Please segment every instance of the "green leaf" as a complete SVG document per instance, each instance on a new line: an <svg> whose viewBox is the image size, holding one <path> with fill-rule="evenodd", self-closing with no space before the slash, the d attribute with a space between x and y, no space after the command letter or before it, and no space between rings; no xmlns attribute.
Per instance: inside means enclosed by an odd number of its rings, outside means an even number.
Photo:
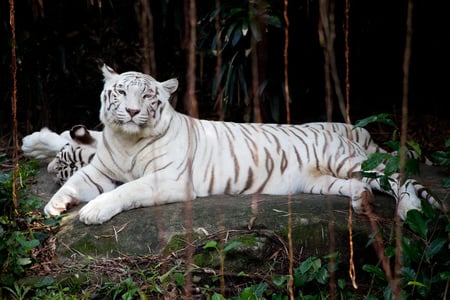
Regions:
<svg viewBox="0 0 450 300"><path fill-rule="evenodd" d="M368 159L363 162L361 168L365 171L369 171L374 169L379 165L385 160L390 158L391 156L391 154L387 153L372 153L368 158Z"/></svg>
<svg viewBox="0 0 450 300"><path fill-rule="evenodd" d="M31 264L31 259L26 257L22 258L18 258L17 261L18 265L24 266L22 265L27 265Z"/></svg>
<svg viewBox="0 0 450 300"><path fill-rule="evenodd" d="M442 183L444 188L450 188L450 177L447 177L443 179Z"/></svg>
<svg viewBox="0 0 450 300"><path fill-rule="evenodd" d="M232 46L236 46L237 44L241 39L242 33L242 28L236 28L236 30L234 30L232 38Z"/></svg>
<svg viewBox="0 0 450 300"><path fill-rule="evenodd" d="M416 241L413 241L408 237L404 235L402 237L402 247L404 260L404 264L405 266L409 266L412 262L418 262L421 258L421 256L423 252L423 244Z"/></svg>
<svg viewBox="0 0 450 300"><path fill-rule="evenodd" d="M212 248L217 249L217 242L215 241L210 241L206 243L203 247L203 249L207 249Z"/></svg>
<svg viewBox="0 0 450 300"><path fill-rule="evenodd" d="M346 280L341 278L339 279L338 279L337 283L338 287L342 290L344 290L346 286Z"/></svg>
<svg viewBox="0 0 450 300"><path fill-rule="evenodd" d="M392 156L387 160L385 168L384 173L389 176L398 171L399 167L399 164L400 160L399 156Z"/></svg>
<svg viewBox="0 0 450 300"><path fill-rule="evenodd" d="M254 293L257 297L261 297L266 290L268 286L267 283L261 283L256 285Z"/></svg>
<svg viewBox="0 0 450 300"><path fill-rule="evenodd" d="M422 213L415 209L413 210L408 211L407 215L406 222L411 230L417 234L422 238L425 239L427 238L428 228L428 223Z"/></svg>
<svg viewBox="0 0 450 300"><path fill-rule="evenodd" d="M427 201L426 200L422 200L421 203L421 210L422 212L426 217L427 218L431 220L434 220L436 216L436 212L434 207ZM437 198L435 197L435 199L439 199Z"/></svg>
<svg viewBox="0 0 450 300"><path fill-rule="evenodd" d="M302 262L299 268L300 272L304 274L304 273L308 272L311 268L315 270L318 270L321 266L321 260L318 258L313 257L309 257L303 262Z"/></svg>
<svg viewBox="0 0 450 300"><path fill-rule="evenodd" d="M319 284L323 284L323 285L327 284L329 276L328 270L325 268L321 268L316 272L314 277Z"/></svg>
<svg viewBox="0 0 450 300"><path fill-rule="evenodd" d="M52 277L48 276L46 276L44 277L35 283L34 282L33 287L38 288L40 288L48 286L53 285L55 281Z"/></svg>
<svg viewBox="0 0 450 300"><path fill-rule="evenodd" d="M409 147L413 150L418 157L419 157L423 154L422 153L419 143L418 143L414 141L408 141L407 143Z"/></svg>
<svg viewBox="0 0 450 300"><path fill-rule="evenodd" d="M450 138L446 140L445 143L445 147L450 147Z"/></svg>
<svg viewBox="0 0 450 300"><path fill-rule="evenodd" d="M282 28L282 23L279 17L278 16L274 16L270 15L267 17L267 21L268 25L270 25L276 28Z"/></svg>
<svg viewBox="0 0 450 300"><path fill-rule="evenodd" d="M439 275L439 276L442 281L445 281L449 279L450 277L450 271L443 271L445 272L441 272Z"/></svg>
<svg viewBox="0 0 450 300"><path fill-rule="evenodd" d="M419 175L420 173L420 164L418 159L407 159L405 163L405 165L406 177L410 177L412 175Z"/></svg>
<svg viewBox="0 0 450 300"><path fill-rule="evenodd" d="M433 240L427 248L426 253L427 258L430 259L440 251L447 243L447 239L443 238L438 238L434 240Z"/></svg>
<svg viewBox="0 0 450 300"><path fill-rule="evenodd" d="M386 281L386 275L382 269L374 265L364 264L366 265L363 265L362 269L367 272L370 273L374 274L377 278L382 280L385 281Z"/></svg>
<svg viewBox="0 0 450 300"><path fill-rule="evenodd" d="M19 242L22 247L28 250L29 250L33 249L39 245L39 241L35 239L31 240L26 240L18 239Z"/></svg>
<svg viewBox="0 0 450 300"><path fill-rule="evenodd" d="M385 253L388 258L390 258L394 257L396 249L395 248L395 247L390 246L385 248Z"/></svg>
<svg viewBox="0 0 450 300"><path fill-rule="evenodd" d="M402 267L401 270L402 275L405 280L413 280L415 279L417 274L413 268L407 267Z"/></svg>
<svg viewBox="0 0 450 300"><path fill-rule="evenodd" d="M437 164L444 167L450 167L450 152L444 151L437 151L431 154L431 159Z"/></svg>
<svg viewBox="0 0 450 300"><path fill-rule="evenodd" d="M400 142L397 140L392 139L392 140L384 142L384 146L385 144L386 146L394 151L398 151L400 147Z"/></svg>
<svg viewBox="0 0 450 300"><path fill-rule="evenodd" d="M223 250L225 254L226 253L227 253L233 249L241 245L243 243L236 241L234 241L230 243L225 246Z"/></svg>
<svg viewBox="0 0 450 300"><path fill-rule="evenodd" d="M416 281L410 281L406 284L408 285L412 285L422 287L427 287L426 285L420 282Z"/></svg>
<svg viewBox="0 0 450 300"><path fill-rule="evenodd" d="M175 281L176 285L179 287L183 287L185 284L185 278L183 274L179 273L174 273L174 276L173 274Z"/></svg>
<svg viewBox="0 0 450 300"><path fill-rule="evenodd" d="M290 277L287 275L275 275L272 279L273 284L279 288L280 288L284 287L287 282L288 282Z"/></svg>
<svg viewBox="0 0 450 300"><path fill-rule="evenodd" d="M165 282L177 267L178 266L175 266L173 267L168 271L159 277L160 282L163 283Z"/></svg>
<svg viewBox="0 0 450 300"><path fill-rule="evenodd" d="M391 116L390 114L383 113L377 115L368 117L361 120L358 120L355 124L356 127L364 127L371 123L377 122L389 125L395 127L396 127L395 122L392 121Z"/></svg>
<svg viewBox="0 0 450 300"><path fill-rule="evenodd" d="M223 300L225 299L221 294L214 292L211 298L211 300Z"/></svg>

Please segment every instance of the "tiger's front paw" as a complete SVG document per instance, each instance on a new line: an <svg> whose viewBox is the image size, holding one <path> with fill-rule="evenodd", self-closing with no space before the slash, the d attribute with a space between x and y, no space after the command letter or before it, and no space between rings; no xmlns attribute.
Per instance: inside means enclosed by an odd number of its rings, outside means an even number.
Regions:
<svg viewBox="0 0 450 300"><path fill-rule="evenodd" d="M45 205L44 209L44 213L48 216L58 216L63 212L67 210L70 206L78 204L78 202L77 201L73 201L71 197L69 196L55 197L55 196Z"/></svg>
<svg viewBox="0 0 450 300"><path fill-rule="evenodd" d="M93 224L101 224L109 220L114 216L122 211L119 205L112 199L110 199L109 194L105 193L100 195L96 198L85 205L79 212L79 217L80 221L88 225Z"/></svg>
<svg viewBox="0 0 450 300"><path fill-rule="evenodd" d="M34 158L39 159L44 159L52 157L57 153L66 142L66 141L57 134L47 128L43 128L39 131L31 134L24 137L22 141L22 150L25 156Z"/></svg>
<svg viewBox="0 0 450 300"><path fill-rule="evenodd" d="M44 213L48 216L57 216L68 209L69 207L75 205L79 204L78 198L79 200L77 189L70 185L65 185L53 195L49 202L45 205L44 209Z"/></svg>

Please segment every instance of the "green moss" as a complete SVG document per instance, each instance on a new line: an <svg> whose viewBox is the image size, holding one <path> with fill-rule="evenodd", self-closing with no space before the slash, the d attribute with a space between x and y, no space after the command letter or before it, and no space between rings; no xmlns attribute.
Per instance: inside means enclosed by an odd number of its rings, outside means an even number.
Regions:
<svg viewBox="0 0 450 300"><path fill-rule="evenodd" d="M162 254L167 255L168 255L173 252L186 248L187 244L187 234L176 234L178 235L173 235L172 237L164 248L161 252ZM200 235L196 233L194 233L192 237L193 242L194 241L199 239Z"/></svg>
<svg viewBox="0 0 450 300"><path fill-rule="evenodd" d="M199 265L197 266L203 267L218 268L220 265L220 259L219 255L215 249L202 249L199 253L195 254L193 258L194 260L194 264Z"/></svg>
<svg viewBox="0 0 450 300"><path fill-rule="evenodd" d="M256 245L258 241L257 242L257 238L254 233L250 233L252 234L248 234L238 235L230 239L230 242L238 242L242 244L242 246L247 247L251 247Z"/></svg>

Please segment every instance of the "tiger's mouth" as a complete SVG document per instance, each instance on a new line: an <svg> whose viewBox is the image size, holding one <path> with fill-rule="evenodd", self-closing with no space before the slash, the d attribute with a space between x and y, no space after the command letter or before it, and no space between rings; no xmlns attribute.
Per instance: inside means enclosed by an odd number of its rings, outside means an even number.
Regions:
<svg viewBox="0 0 450 300"><path fill-rule="evenodd" d="M117 122L122 131L129 134L135 134L141 132L146 126L146 122L142 123L132 119L128 120L122 120Z"/></svg>

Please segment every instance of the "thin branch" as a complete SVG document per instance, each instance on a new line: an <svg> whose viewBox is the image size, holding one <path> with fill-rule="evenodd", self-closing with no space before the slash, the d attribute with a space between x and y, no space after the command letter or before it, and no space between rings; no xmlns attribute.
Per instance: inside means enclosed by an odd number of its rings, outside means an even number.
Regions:
<svg viewBox="0 0 450 300"><path fill-rule="evenodd" d="M140 21L140 25L141 29L140 32L142 44L142 48L141 50L143 59L142 62L142 68L144 73L149 74L156 77L156 62L155 53L154 34L153 17L149 0L140 0L140 8L138 2L136 6L136 13Z"/></svg>
<svg viewBox="0 0 450 300"><path fill-rule="evenodd" d="M12 197L15 210L18 208L17 193L17 182L19 174L19 160L18 153L19 149L18 136L17 109L17 72L16 49L16 43L15 20L15 13L14 0L9 0L10 10L10 22L12 38L11 53L11 71L13 79L12 107L13 131L13 160L15 167L13 174Z"/></svg>
<svg viewBox="0 0 450 300"><path fill-rule="evenodd" d="M291 121L290 116L290 95L289 90L288 69L288 58L289 36L289 21L287 9L288 7L288 0L284 0L284 11L283 16L284 14L285 27L284 31L285 35L284 54L284 88L285 92L286 118L286 124L290 124Z"/></svg>
<svg viewBox="0 0 450 300"><path fill-rule="evenodd" d="M187 52L187 75L186 73L187 91L185 97L185 107L189 116L198 117L198 106L195 92L196 86L196 22L196 4L195 0L189 0L187 17L186 23L188 27L186 28L187 44L188 47Z"/></svg>
<svg viewBox="0 0 450 300"><path fill-rule="evenodd" d="M346 68L345 77L345 87L346 107L346 123L351 124L350 115L350 95L349 64L349 58L350 54L349 45L349 24L350 4L350 0L346 0L345 13L345 28L344 32L345 36L344 35L345 43L345 64Z"/></svg>
<svg viewBox="0 0 450 300"><path fill-rule="evenodd" d="M406 31L406 35L403 65L403 84L402 107L401 135L400 140L401 149L406 149L408 124L408 113L409 79L409 71L411 56L412 30L412 18L413 4L412 0L408 0L407 10ZM403 262L402 261L402 249L401 244L402 238L401 223L397 214L396 219L396 225L395 229L396 233L396 253L394 279L392 283L393 299L401 299L401 270ZM402 150L400 153L400 184L404 183L406 156L406 152Z"/></svg>

